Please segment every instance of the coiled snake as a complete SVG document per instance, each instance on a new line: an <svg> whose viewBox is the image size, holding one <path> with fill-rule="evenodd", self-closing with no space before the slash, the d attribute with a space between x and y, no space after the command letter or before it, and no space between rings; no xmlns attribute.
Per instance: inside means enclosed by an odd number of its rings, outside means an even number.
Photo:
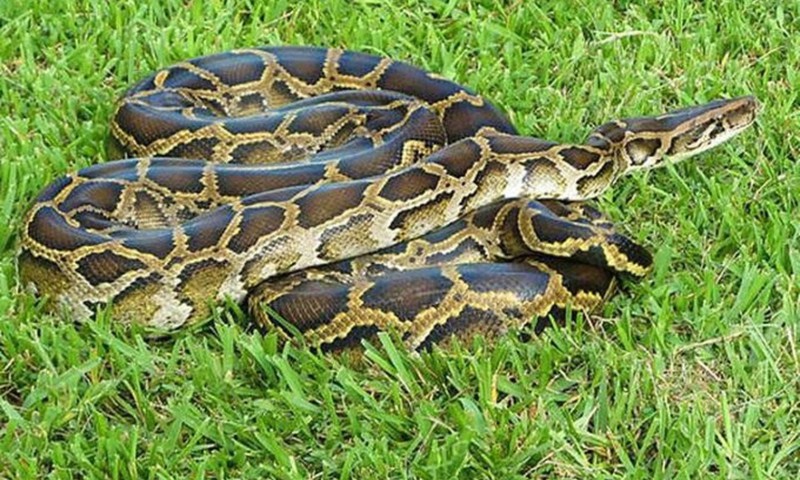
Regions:
<svg viewBox="0 0 800 480"><path fill-rule="evenodd" d="M313 344L335 350L346 348L381 330L396 330L410 348L423 348L457 335L492 334L537 321L537 329L569 308L591 311L603 302L618 275L644 276L652 261L647 251L619 233L594 209L576 202L597 196L624 174L699 153L735 135L753 122L758 104L751 96L719 101L662 115L614 121L595 129L584 145L568 145L522 136L494 106L462 86L406 64L361 53L310 47L280 47L237 50L182 62L142 80L122 97L111 125L111 156L134 157L92 166L57 180L37 197L22 227L19 262L22 281L80 320L93 314L97 307L111 301L114 318L170 329L208 317L213 304L225 298L247 302L259 323L270 323L269 309L282 315Z"/></svg>

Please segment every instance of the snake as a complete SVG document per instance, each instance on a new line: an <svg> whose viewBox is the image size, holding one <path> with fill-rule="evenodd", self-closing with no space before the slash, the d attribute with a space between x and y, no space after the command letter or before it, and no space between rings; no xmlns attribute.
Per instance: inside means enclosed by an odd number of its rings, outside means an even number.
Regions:
<svg viewBox="0 0 800 480"><path fill-rule="evenodd" d="M535 332L572 311L594 312L611 296L619 278L644 278L653 263L649 251L618 231L604 215L584 202L602 194L620 177L697 155L735 136L753 123L760 105L752 95L718 100L661 114L610 121L594 129L583 144L562 143L521 135L502 111L472 90L434 73L388 57L341 49L305 46L273 46L226 51L175 63L141 80L121 95L111 119L107 161L60 177L37 194L23 220L18 258L20 284L46 300L47 308L81 321L108 307L114 319L169 331L206 321L223 302L244 303L256 324L331 352L355 347L383 331L394 332L412 350L479 335L490 336L531 326Z"/></svg>

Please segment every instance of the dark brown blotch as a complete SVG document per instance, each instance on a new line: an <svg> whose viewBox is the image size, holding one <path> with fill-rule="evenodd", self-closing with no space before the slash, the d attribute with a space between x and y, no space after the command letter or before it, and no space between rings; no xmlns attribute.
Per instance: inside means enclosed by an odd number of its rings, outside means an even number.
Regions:
<svg viewBox="0 0 800 480"><path fill-rule="evenodd" d="M695 117L699 113L694 106L688 108L671 112L657 117L639 117L623 119L623 121L627 126L628 130L635 132L667 132L672 131L691 118Z"/></svg>
<svg viewBox="0 0 800 480"><path fill-rule="evenodd" d="M332 125L340 121L343 117L347 117L351 111L347 106L333 105L324 105L316 108L298 111L291 123L290 130L294 132L303 132L318 135L323 132Z"/></svg>
<svg viewBox="0 0 800 480"><path fill-rule="evenodd" d="M381 62L381 57L356 52L346 51L340 57L338 63L338 73L345 75L356 77L363 77L373 72Z"/></svg>
<svg viewBox="0 0 800 480"><path fill-rule="evenodd" d="M394 175L389 178L381 190L379 196L390 201L400 201L418 198L428 192L435 189L439 182L439 176L428 173L420 169L412 169Z"/></svg>
<svg viewBox="0 0 800 480"><path fill-rule="evenodd" d="M89 254L77 261L77 272L93 285L98 285L104 283L110 283L116 280L128 272L144 268L145 264L139 260L119 255L109 250Z"/></svg>
<svg viewBox="0 0 800 480"><path fill-rule="evenodd" d="M228 52L194 59L190 61L194 65L211 73L224 83L228 85L237 85L250 82L258 81L263 75L265 68L265 60L256 54L244 52Z"/></svg>
<svg viewBox="0 0 800 480"><path fill-rule="evenodd" d="M564 258L550 257L543 257L539 260L547 264L547 266L554 270L562 277L561 280L564 286L572 295L576 295L580 293L592 293L601 296L605 295L610 287L614 276L613 272L599 266Z"/></svg>
<svg viewBox="0 0 800 480"><path fill-rule="evenodd" d="M69 212L79 207L89 205L106 212L111 212L116 208L123 190L124 186L118 183L102 181L91 181L76 186L59 205L60 209L65 212Z"/></svg>
<svg viewBox="0 0 800 480"><path fill-rule="evenodd" d="M47 248L64 251L72 251L84 246L101 244L106 240L103 236L91 233L72 226L66 221L64 217L51 207L43 207L36 212L28 225L28 235L35 241Z"/></svg>
<svg viewBox="0 0 800 480"><path fill-rule="evenodd" d="M628 237L624 235L615 232L608 235L608 242L614 245L627 258L629 263L632 263L641 268L649 268L653 262L652 254L644 247L635 242Z"/></svg>
<svg viewBox="0 0 800 480"><path fill-rule="evenodd" d="M360 205L363 201L362 195L365 189L369 186L369 182L350 182L334 185L324 186L317 190L310 192L295 201L300 210L298 217L298 224L305 228L311 228L331 220Z"/></svg>
<svg viewBox="0 0 800 480"><path fill-rule="evenodd" d="M468 286L470 290L481 293L500 292L506 292L514 294L520 302L533 301L545 293L550 278L548 274L531 266L521 263L476 263L456 266L460 277Z"/></svg>
<svg viewBox="0 0 800 480"><path fill-rule="evenodd" d="M480 130L485 127L492 128L500 133L516 134L516 130L503 115L493 106L487 102L480 106L477 106L465 101L454 104L445 110L443 120L444 125L447 132L449 141L454 142L469 137L473 136Z"/></svg>
<svg viewBox="0 0 800 480"><path fill-rule="evenodd" d="M526 215L521 221L529 220L536 235L543 242L556 244L565 242L571 239L587 239L596 235L593 230L585 225L570 221L566 219L552 215L544 214L540 212L532 215Z"/></svg>
<svg viewBox="0 0 800 480"><path fill-rule="evenodd" d="M97 211L84 210L75 213L72 218L79 223L82 228L92 230L103 230L111 228L115 225L107 215Z"/></svg>
<svg viewBox="0 0 800 480"><path fill-rule="evenodd" d="M145 78L136 84L132 86L129 90L125 92L124 96L131 96L137 93L149 91L158 88L155 83L155 79L159 72Z"/></svg>
<svg viewBox="0 0 800 480"><path fill-rule="evenodd" d="M309 280L305 280L269 302L268 306L289 322L302 333L326 325L337 315L348 310L347 298L350 287L340 283ZM263 309L263 301L259 300L265 288L270 292L275 291L275 285L264 284L264 286L257 287L251 295L250 306L257 318L269 321L271 320ZM281 322L271 322L281 328L285 329ZM287 334L291 334L289 330L285 330Z"/></svg>
<svg viewBox="0 0 800 480"><path fill-rule="evenodd" d="M295 186L314 184L325 178L325 164L299 164L287 168L267 169L250 166L234 165L221 165L216 168L216 184L219 194L225 196L243 196L272 191Z"/></svg>
<svg viewBox="0 0 800 480"><path fill-rule="evenodd" d="M467 226L467 222L463 219L459 219L445 226L437 229L421 237L428 243L435 244L449 240L449 239Z"/></svg>
<svg viewBox="0 0 800 480"><path fill-rule="evenodd" d="M162 155L179 158L188 159L201 159L210 160L214 158L215 154L214 148L221 143L218 138L208 137L198 137L200 138L189 139L177 144L172 148L163 151Z"/></svg>
<svg viewBox="0 0 800 480"><path fill-rule="evenodd" d="M575 252L570 258L583 263L603 268L611 272L616 273L626 274L630 273L625 268L628 264L619 265L615 266L609 263L610 258L607 256L606 251L601 244L590 246L588 249ZM638 247L644 252L640 261L645 262L637 265L641 267L649 266L652 261L648 252L644 251L643 247ZM631 257L629 263L635 263Z"/></svg>
<svg viewBox="0 0 800 480"><path fill-rule="evenodd" d="M492 151L499 154L533 154L539 152L545 151L557 145L557 143L533 137L529 137L514 135L489 135L487 138Z"/></svg>
<svg viewBox="0 0 800 480"><path fill-rule="evenodd" d="M347 335L343 338L338 338L321 344L319 349L323 352L337 352L349 349L360 347L362 340L374 341L381 328L375 325L360 325L351 328Z"/></svg>
<svg viewBox="0 0 800 480"><path fill-rule="evenodd" d="M380 131L397 125L404 121L408 110L407 105L402 105L391 109L377 109L369 110L366 115L365 126L371 131ZM407 124L409 126L413 125L419 121L413 118L409 118ZM417 112L426 112L421 109Z"/></svg>
<svg viewBox="0 0 800 480"><path fill-rule="evenodd" d="M403 123L383 138L388 139L393 139L399 137L399 141L406 141L403 139L415 139L426 143L424 144L439 147L448 144L448 137L443 125L438 115L429 108L418 106L406 118L399 120ZM374 125L369 118L367 124L371 129ZM386 123L385 128L391 128L386 118ZM396 108L394 112L399 111Z"/></svg>
<svg viewBox="0 0 800 480"><path fill-rule="evenodd" d="M148 94L139 96L136 99L137 102L144 103L150 106L157 107L161 109L168 109L177 110L195 106L195 103L180 93L173 91L158 90Z"/></svg>
<svg viewBox="0 0 800 480"><path fill-rule="evenodd" d="M161 186L166 188L171 191L190 193L199 193L204 189L203 180L204 163L198 162L187 162L182 160L166 159L162 159L151 164L146 173L146 177Z"/></svg>
<svg viewBox="0 0 800 480"><path fill-rule="evenodd" d="M162 260L166 258L173 250L175 246L173 232L167 229L160 230L148 230L142 231L132 230L122 231L111 235L115 238L121 239L124 247L143 253L154 256Z"/></svg>
<svg viewBox="0 0 800 480"><path fill-rule="evenodd" d="M118 110L115 119L136 141L141 146L147 146L157 140L170 137L183 130L193 132L209 124L209 120L192 119L179 113L159 111L149 106L132 103L125 103Z"/></svg>
<svg viewBox="0 0 800 480"><path fill-rule="evenodd" d="M64 176L59 178L44 189L38 194L35 200L36 203L51 201L65 188L71 184L73 180L73 176Z"/></svg>
<svg viewBox="0 0 800 480"><path fill-rule="evenodd" d="M232 222L235 214L230 206L223 206L191 222L186 223L183 227L183 231L187 238L187 249L191 252L196 252L208 248L218 246L218 243L225 231Z"/></svg>
<svg viewBox="0 0 800 480"><path fill-rule="evenodd" d="M455 177L463 177L470 169L481 158L481 148L472 140L463 140L450 145L432 154L428 159L429 162L442 165L449 174Z"/></svg>
<svg viewBox="0 0 800 480"><path fill-rule="evenodd" d="M394 169L401 164L403 151L402 142L393 140L375 148L371 140L367 138L359 137L350 140L339 149L329 151L331 157L338 155L342 158L338 165L338 170L344 175L352 179L358 179L382 175Z"/></svg>
<svg viewBox="0 0 800 480"><path fill-rule="evenodd" d="M580 216L580 220L600 226L608 229L609 221L602 212L587 204L578 204L576 209L578 210Z"/></svg>
<svg viewBox="0 0 800 480"><path fill-rule="evenodd" d="M300 99L300 95L292 90L286 82L279 80L274 80L271 84L271 86L268 97L270 102L270 107L274 108Z"/></svg>
<svg viewBox="0 0 800 480"><path fill-rule="evenodd" d="M463 341L468 340L478 334L494 336L508 328L497 314L491 311L467 305L455 317L449 318L443 323L436 325L416 349L423 351L429 350L436 344L446 343L450 339L455 336Z"/></svg>
<svg viewBox="0 0 800 480"><path fill-rule="evenodd" d="M571 147L560 150L560 154L568 164L580 170L584 170L588 168L599 161L601 157L598 153L588 150L587 148L577 147Z"/></svg>
<svg viewBox="0 0 800 480"><path fill-rule="evenodd" d="M434 103L443 100L459 91L460 87L448 81L431 77L428 73L420 69L401 62L394 62L387 69L376 85L383 89L399 92L411 96L419 98L429 103Z"/></svg>
<svg viewBox="0 0 800 480"><path fill-rule="evenodd" d="M402 321L410 322L422 311L439 305L453 285L452 281L443 276L440 269L433 267L388 274L374 279L374 285L364 292L362 300L365 307L395 314Z"/></svg>
<svg viewBox="0 0 800 480"><path fill-rule="evenodd" d="M316 84L323 77L324 73L323 69L325 62L328 50L321 48L304 48L278 51L272 52L277 54L279 64L291 75L309 85Z"/></svg>
<svg viewBox="0 0 800 480"><path fill-rule="evenodd" d="M80 170L77 176L90 179L109 179L127 181L135 181L138 177L137 168L141 159L130 159L128 160L120 160L93 165Z"/></svg>
<svg viewBox="0 0 800 480"><path fill-rule="evenodd" d="M477 210L472 214L471 219L472 222L476 227L487 230L492 229L497 221L497 217L505 206L516 201L515 199L503 199L482 207Z"/></svg>
<svg viewBox="0 0 800 480"><path fill-rule="evenodd" d="M236 253L241 253L248 249L254 245L265 236L277 231L282 225L285 219L285 212L282 208L275 206L268 206L266 207L252 207L245 209L242 213L242 220L239 226L239 231L232 237L228 243L228 247Z"/></svg>
<svg viewBox="0 0 800 480"><path fill-rule="evenodd" d="M233 134L244 134L268 132L273 132L285 121L286 113L267 113L265 114L248 116L229 119L224 122L224 126L226 130Z"/></svg>
<svg viewBox="0 0 800 480"><path fill-rule="evenodd" d="M590 134L590 138L588 144L599 147L607 146L609 141L612 143L617 143L621 142L628 130L622 125L615 121L612 121L604 124L598 127Z"/></svg>
<svg viewBox="0 0 800 480"><path fill-rule="evenodd" d="M207 90L211 91L216 89L213 83L207 79L202 77L196 73L189 70L183 67L174 67L167 70L168 74L163 83L164 88L185 88L193 90Z"/></svg>

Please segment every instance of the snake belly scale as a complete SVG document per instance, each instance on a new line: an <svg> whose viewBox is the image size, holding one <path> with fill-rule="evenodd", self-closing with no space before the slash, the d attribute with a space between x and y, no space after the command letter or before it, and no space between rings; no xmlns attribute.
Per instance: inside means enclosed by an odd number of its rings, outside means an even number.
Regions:
<svg viewBox="0 0 800 480"><path fill-rule="evenodd" d="M660 115L612 121L595 129L584 144L572 145L521 136L500 111L482 97L457 84L407 64L368 54L313 47L271 47L237 50L181 62L142 80L122 96L111 124L110 153L115 160L62 177L42 191L27 214L22 230L19 263L22 282L77 319L90 317L98 307L111 301L114 318L170 330L208 317L215 303L225 298L247 303L259 324L270 324L269 309L280 313L313 344L334 350L350 347L384 329L397 330L410 348L428 347L452 337L496 333L561 315L566 308L595 310L611 292L617 275L644 276L651 263L650 253L620 233L599 212L579 202L598 196L622 175L700 153L734 136L753 122L759 105L752 96L721 100Z"/></svg>

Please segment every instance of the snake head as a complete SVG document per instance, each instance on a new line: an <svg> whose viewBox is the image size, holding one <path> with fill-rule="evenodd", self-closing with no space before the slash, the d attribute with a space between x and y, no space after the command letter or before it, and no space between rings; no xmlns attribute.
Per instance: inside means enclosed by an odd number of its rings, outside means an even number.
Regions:
<svg viewBox="0 0 800 480"><path fill-rule="evenodd" d="M621 171L627 173L633 171L652 168L661 165L666 161L676 162L698 154L725 142L750 126L754 121L760 109L760 104L752 95L732 99L716 100L706 104L677 110L658 116L631 118L608 123L596 129L589 138L588 144L596 147L615 150L620 163Z"/></svg>

